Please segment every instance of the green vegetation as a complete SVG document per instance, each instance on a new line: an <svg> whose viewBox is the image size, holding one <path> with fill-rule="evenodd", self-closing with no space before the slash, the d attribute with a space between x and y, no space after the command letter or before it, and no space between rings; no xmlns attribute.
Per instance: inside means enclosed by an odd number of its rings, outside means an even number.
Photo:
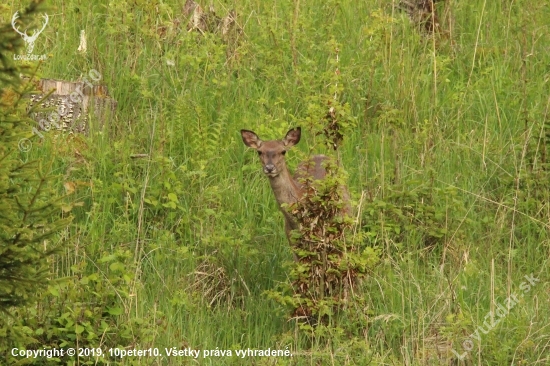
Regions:
<svg viewBox="0 0 550 366"><path fill-rule="evenodd" d="M62 195L58 194L56 186L59 178L52 174L51 167L54 161L53 156L29 161L25 155L33 144L28 138L31 134L28 117L20 117L24 112L22 97L32 89L32 83L23 82L20 74L27 77L32 76L32 68L17 65L8 56L10 51L23 49L23 40L12 30L10 25L2 25L0 31L0 210L0 337L7 340L6 345L16 346L15 339L25 340L25 331L14 325L21 310L27 305L33 308L40 297L39 292L47 285L54 282L51 278L49 268L51 264L47 261L55 254L60 252L65 242L62 230L72 221L68 211L63 210ZM34 3L20 19L27 20L38 12Z"/></svg>
<svg viewBox="0 0 550 366"><path fill-rule="evenodd" d="M51 243L65 243L66 250L50 261L52 283L8 322L17 332L6 342L0 333L0 352L7 365L15 361L39 364L38 360L10 356L13 343L22 349L83 347L133 349L158 348L163 357L60 357L50 362L84 364L195 364L191 357L166 357L165 348L233 351L233 357L199 357L198 365L284 364L383 365L547 365L550 361L550 170L548 153L550 148L550 7L544 2L461 1L451 0L437 2L443 32L433 37L425 35L388 1L220 1L212 2L220 17L235 9L241 30L228 39L215 32L188 31L181 1L50 1L44 4L51 21L36 41L33 53L49 55L38 69L41 77L76 80L96 69L118 103L116 118L100 129L94 120L88 137L50 131L32 138L32 150L19 154L24 161L38 160L47 168L58 198L68 193L56 219L69 212L74 217L66 230L49 239ZM283 219L254 154L244 148L238 131L251 128L265 139L280 138L293 126L302 126L302 142L286 155L292 168L308 154L329 152L315 128L328 111L326 96L337 92L343 120L349 122L339 154L347 174L358 223L350 230L360 239L359 249L378 260L355 290L359 297L341 310L336 323L306 334L289 317L290 311L267 294L288 280L292 254L284 234ZM234 349L282 349L289 348L294 357L236 357ZM25 1L14 0L0 6L0 24L10 24L12 14L28 5ZM86 30L87 53L78 52L81 30ZM36 62L15 61L33 68Z"/></svg>

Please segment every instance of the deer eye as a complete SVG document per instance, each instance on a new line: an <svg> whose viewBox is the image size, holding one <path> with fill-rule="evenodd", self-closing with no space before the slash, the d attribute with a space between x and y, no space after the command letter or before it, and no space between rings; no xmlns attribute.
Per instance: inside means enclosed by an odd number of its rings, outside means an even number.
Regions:
<svg viewBox="0 0 550 366"><path fill-rule="evenodd" d="M261 156L262 154L262 152L261 151L257 151L258 155Z"/></svg>
<svg viewBox="0 0 550 366"><path fill-rule="evenodd" d="M282 155L285 155L286 154L286 150L283 150L282 153Z"/></svg>

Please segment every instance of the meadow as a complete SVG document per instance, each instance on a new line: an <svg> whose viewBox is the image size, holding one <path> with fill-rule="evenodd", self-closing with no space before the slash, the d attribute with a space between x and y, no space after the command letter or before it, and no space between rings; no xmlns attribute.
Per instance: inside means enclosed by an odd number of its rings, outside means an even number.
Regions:
<svg viewBox="0 0 550 366"><path fill-rule="evenodd" d="M52 240L63 244L64 252L50 259L52 282L36 305L19 309L17 324L30 337L21 348L82 347L123 350L159 348L162 357L77 357L39 362L64 364L181 365L550 365L550 52L550 7L546 2L469 0L437 2L441 31L429 35L397 8L397 1L217 0L211 4L221 18L234 8L237 26L229 39L214 31L188 30L182 1L109 1L53 0L43 3L50 22L36 42L34 53L49 55L38 67L38 77L76 81L96 70L118 104L115 116L107 122L92 118L88 135L48 132L32 138L32 148L21 157L50 161L58 190L73 221ZM287 280L292 257L283 227L283 219L255 153L242 144L240 129L254 130L265 139L280 139L291 127L302 126L302 142L286 155L291 171L307 154L328 152L315 130L334 96L348 125L339 151L351 195L360 249L376 257L356 291L359 297L345 308L331 326L307 333L291 317L288 309L270 294ZM26 1L10 0L1 5L0 23L9 23L13 13L26 7ZM290 350L293 357L237 356L235 350ZM206 356L167 356L165 349L212 351ZM82 29L87 37L87 52L78 51ZM25 361L7 354L6 362ZM232 356L219 355L232 349Z"/></svg>

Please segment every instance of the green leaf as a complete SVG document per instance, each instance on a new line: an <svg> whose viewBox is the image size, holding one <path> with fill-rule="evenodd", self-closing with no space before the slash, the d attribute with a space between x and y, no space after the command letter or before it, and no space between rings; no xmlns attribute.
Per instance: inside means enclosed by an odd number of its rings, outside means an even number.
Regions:
<svg viewBox="0 0 550 366"><path fill-rule="evenodd" d="M168 195L168 199L173 202L178 203L179 203L179 201L177 197L174 193L169 193Z"/></svg>
<svg viewBox="0 0 550 366"><path fill-rule="evenodd" d="M54 296L57 297L59 297L59 287L57 286L52 286L48 287L48 292Z"/></svg>
<svg viewBox="0 0 550 366"><path fill-rule="evenodd" d="M177 207L176 203L172 202L174 201L169 201L171 202L168 202L164 204L163 203L163 207L174 209L178 208Z"/></svg>
<svg viewBox="0 0 550 366"><path fill-rule="evenodd" d="M120 315L123 313L123 309L120 307L110 307L112 308L107 308L107 312L110 314L115 316Z"/></svg>
<svg viewBox="0 0 550 366"><path fill-rule="evenodd" d="M120 272L124 271L125 267L124 264L123 264L119 262L113 262L109 267L111 271L115 272L120 271Z"/></svg>
<svg viewBox="0 0 550 366"><path fill-rule="evenodd" d="M100 258L98 262L101 263L109 262L115 260L117 258L115 254L111 254Z"/></svg>

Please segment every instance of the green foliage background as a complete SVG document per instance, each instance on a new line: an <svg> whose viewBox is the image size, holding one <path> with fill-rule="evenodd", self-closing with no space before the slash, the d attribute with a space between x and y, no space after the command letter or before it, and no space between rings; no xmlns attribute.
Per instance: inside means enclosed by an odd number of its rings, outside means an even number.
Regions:
<svg viewBox="0 0 550 366"><path fill-rule="evenodd" d="M475 365L545 364L549 362L550 241L549 174L548 169L550 85L550 8L546 2L449 1L438 4L444 34L426 38L390 1L213 1L220 16L235 8L243 31L234 50L213 33L187 32L180 1L51 1L45 3L50 22L36 43L34 53L49 55L39 70L42 77L75 80L97 69L118 104L116 118L101 129L94 124L88 137L46 133L44 140L35 136L28 159L53 159L59 193L70 183L73 220L63 238L71 244L52 264L52 277L64 279L46 289L37 305L21 309L16 325L27 335L20 347L112 347L141 348L243 349L290 348L294 358L258 358L214 357L199 360L200 364L448 364L459 363L449 349L464 352L462 342L487 321L486 315L513 293L524 295L499 324L480 337L464 361ZM308 128L327 112L322 97L333 88L334 48L338 46L341 98L356 126L346 137L340 153L359 218L355 230L364 237L364 251L380 252L380 263L361 285L362 301L350 305L337 328L327 329L332 339L300 336L283 307L264 294L286 279L285 263L292 259L284 234L282 218L253 153L244 149L238 130L252 129L265 139L281 137L292 126L303 126L304 140L287 157L292 167L313 148L323 152ZM191 358L85 358L59 359L58 363L191 364ZM26 5L18 0L1 5L1 23L9 23L12 14ZM78 53L80 30L87 32L87 54ZM524 291L525 275L532 274L541 281ZM148 158L134 159L133 154L148 154Z"/></svg>

